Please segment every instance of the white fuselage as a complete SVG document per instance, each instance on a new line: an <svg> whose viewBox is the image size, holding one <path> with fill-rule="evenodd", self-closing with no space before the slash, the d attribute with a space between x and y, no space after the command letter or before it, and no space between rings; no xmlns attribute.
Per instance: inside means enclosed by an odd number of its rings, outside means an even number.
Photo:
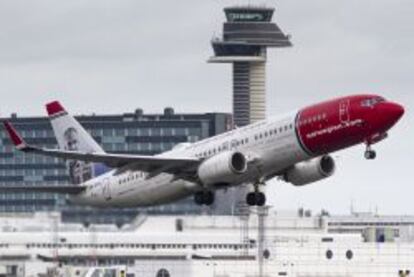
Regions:
<svg viewBox="0 0 414 277"><path fill-rule="evenodd" d="M250 167L246 173L240 175L239 179L230 186L256 182L263 176L268 179L273 177L285 169L301 161L311 158L301 147L295 132L295 122L296 112L288 115L259 122L190 144L184 144L159 155L165 157L183 156L207 159L224 151L237 151L243 153L248 160L255 160L255 166ZM162 173L155 176L149 176L147 172L129 170L121 173L118 168L84 183L87 188L82 194L71 197L71 201L78 204L106 207L114 206L118 207L147 206L168 203L183 198L203 189L202 184L191 182L176 178L171 174ZM211 186L211 190L217 189Z"/></svg>

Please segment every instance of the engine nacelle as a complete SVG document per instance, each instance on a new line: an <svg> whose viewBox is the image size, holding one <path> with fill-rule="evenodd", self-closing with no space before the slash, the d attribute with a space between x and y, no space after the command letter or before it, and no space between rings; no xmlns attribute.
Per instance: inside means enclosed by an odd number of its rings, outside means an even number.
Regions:
<svg viewBox="0 0 414 277"><path fill-rule="evenodd" d="M301 162L295 165L284 174L284 180L291 183L296 186L301 186L305 185L321 180L330 176L334 173L336 168L334 159L330 156L326 155L319 157L315 158L308 161Z"/></svg>
<svg viewBox="0 0 414 277"><path fill-rule="evenodd" d="M227 151L211 157L206 160L199 166L198 171L198 176L202 183L205 185L229 184L235 181L239 175L245 173L247 169L247 162L245 157L242 153L238 152Z"/></svg>

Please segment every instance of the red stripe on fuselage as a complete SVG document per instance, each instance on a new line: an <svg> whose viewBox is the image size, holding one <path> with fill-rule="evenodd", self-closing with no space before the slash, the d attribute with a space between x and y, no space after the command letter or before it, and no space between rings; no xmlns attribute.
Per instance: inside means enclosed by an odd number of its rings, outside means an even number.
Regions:
<svg viewBox="0 0 414 277"><path fill-rule="evenodd" d="M316 156L328 153L342 149L362 142L371 135L371 131L365 119L365 112L360 106L361 101L368 98L377 97L373 95L355 95L357 96L344 97L324 102L304 108L299 113L296 124L299 138L304 148L312 154Z"/></svg>

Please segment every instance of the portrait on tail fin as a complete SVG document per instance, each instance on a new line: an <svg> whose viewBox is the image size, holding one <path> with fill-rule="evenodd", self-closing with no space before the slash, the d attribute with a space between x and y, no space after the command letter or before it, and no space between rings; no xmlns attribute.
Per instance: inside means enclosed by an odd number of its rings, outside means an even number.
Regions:
<svg viewBox="0 0 414 277"><path fill-rule="evenodd" d="M82 161L72 160L67 161L70 179L73 184L80 184L86 181L91 179L93 176L93 167L91 163ZM74 127L69 127L64 131L65 150L74 151L79 151L79 136L77 131Z"/></svg>

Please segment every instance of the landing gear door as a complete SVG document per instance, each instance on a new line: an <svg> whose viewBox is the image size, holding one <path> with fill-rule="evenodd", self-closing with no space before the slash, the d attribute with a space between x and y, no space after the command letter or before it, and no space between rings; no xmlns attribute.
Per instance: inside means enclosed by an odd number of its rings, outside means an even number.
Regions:
<svg viewBox="0 0 414 277"><path fill-rule="evenodd" d="M339 103L339 119L341 123L349 123L350 119L350 115L349 111L350 101L349 99L345 100L344 100Z"/></svg>

